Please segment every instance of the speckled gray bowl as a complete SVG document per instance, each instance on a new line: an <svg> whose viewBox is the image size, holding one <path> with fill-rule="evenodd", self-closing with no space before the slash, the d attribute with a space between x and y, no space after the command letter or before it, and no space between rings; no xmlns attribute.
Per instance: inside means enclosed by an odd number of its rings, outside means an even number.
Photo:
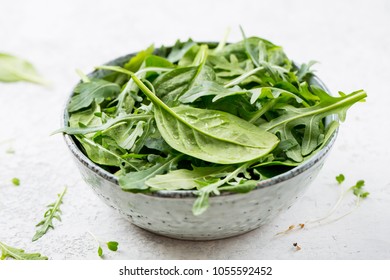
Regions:
<svg viewBox="0 0 390 280"><path fill-rule="evenodd" d="M77 145L73 137L68 135L64 135L65 141L70 150L85 181L106 204L116 209L133 224L146 230L162 235L174 238L190 240L210 240L231 237L250 231L266 224L282 212L287 210L302 195L309 185L316 177L323 165L324 161L336 139L337 130L322 150L305 163L287 172L272 178L258 182L256 189L246 194L239 194L223 193L219 196L210 197L210 207L205 213L199 216L194 216L191 210L196 197L191 191L159 191L152 194L136 194L122 191L115 176L103 169L86 157ZM135 54L131 54L107 63L109 65L121 65ZM108 73L100 70L90 73L89 77L102 77ZM68 114L65 107L64 113L63 124L68 125ZM320 80L314 78L314 82L325 89L325 87ZM332 119L328 118L328 122Z"/></svg>

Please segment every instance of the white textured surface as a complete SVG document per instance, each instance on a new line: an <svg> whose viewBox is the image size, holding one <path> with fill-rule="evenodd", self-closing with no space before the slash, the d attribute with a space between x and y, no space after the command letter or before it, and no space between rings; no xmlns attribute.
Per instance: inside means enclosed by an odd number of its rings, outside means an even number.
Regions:
<svg viewBox="0 0 390 280"><path fill-rule="evenodd" d="M52 259L97 259L96 245L86 231L91 231L103 240L117 240L120 244L120 251L106 254L108 259L390 259L390 193L388 136L390 96L388 86L390 75L390 1L134 1L10 1L0 0L0 52L9 52L29 59L53 85L51 89L25 84L0 84L0 241L31 251L38 251ZM187 242L157 236L133 226L100 201L81 179L61 136L49 136L59 125L62 107L72 87L78 79L73 69L79 68L86 72L91 71L92 67L122 55L142 49L151 44L172 44L176 38L202 40L220 40L227 26L232 26L231 41L239 40L238 24L244 27L248 35L258 35L283 46L289 56L302 63L312 59L322 62L315 67L319 76L333 92L340 90L348 92L362 88L370 94L367 103L355 105L349 112L346 123L342 127L336 144L323 169L303 199L269 225L241 236L224 240L205 242ZM275 237L276 233L293 224L324 215L337 200L338 190L334 178L340 171L346 175L348 186L363 178L371 195L355 212L337 222L307 229L287 235ZM55 222L55 230L51 230L41 239L33 243L34 226L41 218L47 204L53 201L66 184L70 187L64 199L62 222ZM344 203L343 211L349 211L353 199L351 195ZM21 187L14 187L9 181L14 177L21 178ZM298 242L303 249L297 252L292 249L292 242ZM5 153L10 146L15 150L15 154Z"/></svg>

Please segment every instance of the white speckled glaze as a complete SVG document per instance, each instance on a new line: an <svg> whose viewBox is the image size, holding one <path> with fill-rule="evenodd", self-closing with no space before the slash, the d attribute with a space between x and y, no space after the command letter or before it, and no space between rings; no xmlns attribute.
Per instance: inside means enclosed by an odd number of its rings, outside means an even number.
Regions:
<svg viewBox="0 0 390 280"><path fill-rule="evenodd" d="M210 197L210 208L203 214L195 217L192 213L192 206L196 197L191 191L161 191L151 194L136 194L122 191L115 176L104 170L87 158L80 150L70 135L64 135L65 141L73 155L84 180L106 204L116 209L133 224L152 232L173 238L191 240L210 240L231 237L253 230L265 224L282 212L287 210L304 192L312 181L316 178L336 138L336 131L325 147L308 161L301 165L287 172L273 178L258 182L256 189L246 194L238 194L224 193L219 196ZM111 61L108 65L118 65L129 59L134 53ZM106 72L101 70L94 72L88 76L99 77ZM65 108L63 124L67 125L68 119L68 114ZM325 87L318 79L313 80L320 86Z"/></svg>

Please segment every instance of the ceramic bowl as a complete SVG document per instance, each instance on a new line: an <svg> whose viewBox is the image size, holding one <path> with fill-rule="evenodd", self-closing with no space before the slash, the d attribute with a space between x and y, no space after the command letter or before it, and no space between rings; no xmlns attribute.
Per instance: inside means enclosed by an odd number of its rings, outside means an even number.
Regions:
<svg viewBox="0 0 390 280"><path fill-rule="evenodd" d="M84 180L105 203L117 210L134 225L154 233L178 239L195 240L209 240L225 238L239 235L257 228L268 223L278 215L292 206L303 194L311 182L315 179L322 167L325 159L336 139L337 130L322 150L305 163L282 174L269 179L259 181L256 188L251 192L244 194L223 193L219 196L210 197L210 208L200 216L193 216L192 211L192 206L196 198L192 191L159 191L152 194L138 194L122 191L115 176L100 167L85 156L76 143L72 136L64 135L65 142L70 150ZM131 54L106 63L110 65L122 65L136 54ZM108 73L99 69L88 76L99 78ZM68 114L65 107L63 118L63 124L68 126ZM315 76L313 82L324 88L323 83ZM331 121L333 117L328 117L327 122Z"/></svg>

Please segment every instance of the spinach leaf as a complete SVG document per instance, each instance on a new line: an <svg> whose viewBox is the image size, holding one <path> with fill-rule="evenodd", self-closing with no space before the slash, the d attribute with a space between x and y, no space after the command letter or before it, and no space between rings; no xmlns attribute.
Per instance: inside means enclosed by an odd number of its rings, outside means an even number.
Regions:
<svg viewBox="0 0 390 280"><path fill-rule="evenodd" d="M170 106L176 106L179 104L177 100L190 88L197 83L197 79L201 81L213 78L213 72L210 68L205 66L205 61L207 57L207 46L201 46L197 55L198 57L197 61L196 66L191 66L179 68L173 70L164 74L157 78L153 84L156 93L159 98L166 104Z"/></svg>
<svg viewBox="0 0 390 280"><path fill-rule="evenodd" d="M180 106L171 109L153 94L135 75L131 74L134 81L149 98L155 106L155 117L157 126L164 140L173 148L183 153L206 161L223 164L229 164L249 161L254 159L259 158L268 153L277 145L278 141L276 137L237 117L224 112Z"/></svg>

